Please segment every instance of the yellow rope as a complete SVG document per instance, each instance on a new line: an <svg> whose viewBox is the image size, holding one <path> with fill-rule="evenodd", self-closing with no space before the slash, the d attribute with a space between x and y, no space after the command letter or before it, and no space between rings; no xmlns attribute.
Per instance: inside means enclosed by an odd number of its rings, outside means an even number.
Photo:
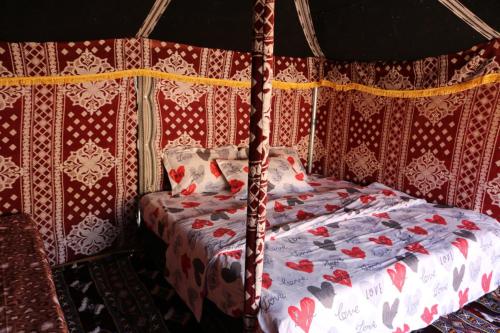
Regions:
<svg viewBox="0 0 500 333"><path fill-rule="evenodd" d="M148 69L134 69L106 73L90 74L70 76L25 77L10 77L0 78L0 86L17 86L21 85L25 86L51 84L68 84L117 79L130 77L143 76L184 82L198 84L222 86L238 88L250 88L250 82L232 80L190 76L178 74L161 72L156 70ZM496 73L478 77L469 81L449 86L433 88L412 90L391 90L373 87L355 83L339 84L326 80L322 80L318 82L297 83L293 82L273 81L273 87L277 89L293 89L297 90L310 89L316 87L324 87L331 88L338 91L344 91L355 90L380 96L400 98L413 98L443 95L464 91L475 87L481 85L500 82L500 73Z"/></svg>

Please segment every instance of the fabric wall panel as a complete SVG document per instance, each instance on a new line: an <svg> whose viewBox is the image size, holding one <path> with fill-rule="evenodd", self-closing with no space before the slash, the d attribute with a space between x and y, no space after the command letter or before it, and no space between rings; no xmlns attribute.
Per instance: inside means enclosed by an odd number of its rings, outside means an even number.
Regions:
<svg viewBox="0 0 500 333"><path fill-rule="evenodd" d="M129 240L134 224L137 189L137 162L136 151L137 129L137 109L133 79L122 79L77 83L0 87L0 98L1 136L4 141L0 148L1 171L0 214L23 212L31 215L40 232L51 264L59 264L91 255L123 244L125 239ZM1 44L1 73L2 77L29 76L80 75L111 72L117 69L125 69L128 61L124 55L126 47L124 39L75 43L47 43ZM129 51L128 59L133 57Z"/></svg>
<svg viewBox="0 0 500 333"><path fill-rule="evenodd" d="M158 157L165 148L181 145L194 145L206 147L214 147L230 144L241 146L249 146L250 89L227 86L213 86L195 82L191 83L165 79L155 79L154 100L155 116L159 125L154 145ZM150 56L147 61L151 68L162 72L188 75L194 77L241 81L246 82L250 80L250 53L201 48L173 43L150 40L146 40L149 44ZM304 163L306 161L311 109L311 90L289 89L273 89L271 124L271 145L297 146ZM319 79L320 62L313 58L304 59L284 57L276 57L274 64L276 79L285 82L307 83ZM156 189L162 189L163 173L161 161L157 160Z"/></svg>
<svg viewBox="0 0 500 333"><path fill-rule="evenodd" d="M479 211L498 218L500 203L498 199L500 167L499 125L500 109L498 104L500 84L496 83L481 84L466 90L454 91L453 85L490 75L500 73L500 43L494 40L488 43L457 54L409 62L389 63L344 63L326 62L327 78L339 84L358 83L371 87L388 89L394 97L380 96L375 89L373 93L354 90L340 91L329 88L321 88L318 106L318 136L325 146L327 153L321 163L324 174L364 184L377 181L435 203L446 204ZM403 94L418 89L444 87L450 86L448 93L424 97Z"/></svg>

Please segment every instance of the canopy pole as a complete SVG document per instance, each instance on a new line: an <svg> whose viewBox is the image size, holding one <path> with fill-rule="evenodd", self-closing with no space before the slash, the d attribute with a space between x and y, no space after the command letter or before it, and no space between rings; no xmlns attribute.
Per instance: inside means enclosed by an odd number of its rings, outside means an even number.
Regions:
<svg viewBox="0 0 500 333"><path fill-rule="evenodd" d="M318 87L314 87L312 93L312 111L311 118L310 133L308 149L307 164L307 173L310 174L312 173L314 148L314 144L316 127L317 102L318 96Z"/></svg>
<svg viewBox="0 0 500 333"><path fill-rule="evenodd" d="M323 52L318 41L311 15L310 10L309 0L294 0L295 5L301 26L302 26L305 37L311 50L315 57L323 58L325 57Z"/></svg>
<svg viewBox="0 0 500 333"><path fill-rule="evenodd" d="M245 273L244 302L244 332L254 332L257 328L257 315L260 307L261 285L263 264L266 218L267 190L267 176L269 148L270 122L273 70L274 28L274 0L254 0L253 23L253 30L251 98L251 105L249 135L249 167L248 186Z"/></svg>
<svg viewBox="0 0 500 333"><path fill-rule="evenodd" d="M157 23L167 7L170 4L171 0L156 0L153 5L139 30L136 35L136 38L140 38L142 37L147 38L154 29Z"/></svg>
<svg viewBox="0 0 500 333"><path fill-rule="evenodd" d="M454 14L488 40L500 37L500 33L495 30L472 12L464 5L458 0L439 0L439 2L447 8Z"/></svg>

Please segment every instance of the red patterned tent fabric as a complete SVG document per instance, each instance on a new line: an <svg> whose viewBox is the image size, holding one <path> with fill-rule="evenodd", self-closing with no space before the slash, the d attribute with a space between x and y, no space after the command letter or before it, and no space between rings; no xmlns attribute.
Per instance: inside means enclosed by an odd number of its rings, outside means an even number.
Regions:
<svg viewBox="0 0 500 333"><path fill-rule="evenodd" d="M24 86L0 86L0 135L2 142L0 149L0 214L23 212L31 215L41 234L51 264L59 264L97 253L126 239L135 213L135 201L137 193L137 163L136 150L137 128L136 99L132 79L119 79L69 84L51 84ZM80 75L111 72L137 66L134 50L140 47L137 40L104 40L100 41L73 43L0 43L0 77L40 77L60 75Z"/></svg>
<svg viewBox="0 0 500 333"><path fill-rule="evenodd" d="M354 90L340 91L325 87L320 89L317 134L326 149L326 156L315 163L315 171L364 184L377 181L432 202L451 205L482 212L498 219L500 215L500 83L482 84L461 92L455 90L454 85L500 73L500 40L493 40L487 43L456 54L427 58L412 62L343 63L328 61L325 66L325 77L332 82L343 85L358 83L369 88L380 88L393 97L380 96L380 90L374 89L372 93ZM439 87L449 90L447 94L427 97L412 97L411 91Z"/></svg>
<svg viewBox="0 0 500 333"><path fill-rule="evenodd" d="M153 178L154 182L147 192L163 189L163 167L159 158L163 150L177 145L190 146L215 147L230 144L241 146L249 146L250 88L191 83L159 78L155 80L153 109L149 111L154 127L150 130L155 132L149 143L155 165ZM242 82L250 82L251 55L247 53L215 49L200 48L181 44L150 40L150 54L146 63L150 64L150 68L161 72ZM272 90L271 130L270 143L274 146L297 146L304 162L306 157L312 105L311 104L311 89L276 89ZM276 57L273 66L276 81L292 83L308 83L318 81L320 76L319 71L320 62L314 58L302 58Z"/></svg>
<svg viewBox="0 0 500 333"><path fill-rule="evenodd" d="M22 212L31 215L41 233L51 265L68 262L119 246L135 228L135 204L138 193L138 172L145 173L145 167L139 170L137 152L138 126L136 98L133 76L144 75L147 70L162 74L180 74L185 77L240 81L250 81L250 54L191 46L145 39L116 39L67 43L0 43L0 118L0 215ZM156 110L150 116L155 132L150 141L144 143L155 158L152 178L156 180L149 190L161 190L162 169L159 157L162 150L174 143L196 142L208 147L231 143L241 145L248 144L249 104L250 88L206 84L197 84L160 78L156 82L154 97ZM302 157L306 157L311 105L309 90L274 90L271 144L276 145L299 145ZM276 79L286 82L308 83L319 80L320 62L313 58L305 59L278 57L275 62Z"/></svg>

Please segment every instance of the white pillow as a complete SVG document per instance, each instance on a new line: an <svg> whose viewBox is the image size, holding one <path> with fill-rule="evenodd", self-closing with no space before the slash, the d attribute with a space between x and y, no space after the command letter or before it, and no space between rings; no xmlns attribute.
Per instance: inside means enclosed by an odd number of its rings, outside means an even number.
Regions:
<svg viewBox="0 0 500 333"><path fill-rule="evenodd" d="M278 147L270 147L269 154L270 157L284 157L293 162L292 166L297 173L303 172L302 173L306 174L306 170L302 163L300 158L296 149L292 147L276 146ZM238 147L238 159L248 159L248 147Z"/></svg>
<svg viewBox="0 0 500 333"><path fill-rule="evenodd" d="M237 155L237 147L232 145L212 149L200 148L177 148L166 150L163 154L162 160L170 181L172 189L172 195L182 195L186 196L194 193L213 192L223 191L228 189L228 185L219 168L215 160L218 159L236 159Z"/></svg>
<svg viewBox="0 0 500 333"><path fill-rule="evenodd" d="M270 159L268 171L268 194L279 196L290 193L297 193L315 191L307 182L307 175L301 172L297 173L288 159L281 157L274 157ZM248 160L225 160L217 159L217 163L228 183L231 191L236 197L242 199L247 197L248 171Z"/></svg>

